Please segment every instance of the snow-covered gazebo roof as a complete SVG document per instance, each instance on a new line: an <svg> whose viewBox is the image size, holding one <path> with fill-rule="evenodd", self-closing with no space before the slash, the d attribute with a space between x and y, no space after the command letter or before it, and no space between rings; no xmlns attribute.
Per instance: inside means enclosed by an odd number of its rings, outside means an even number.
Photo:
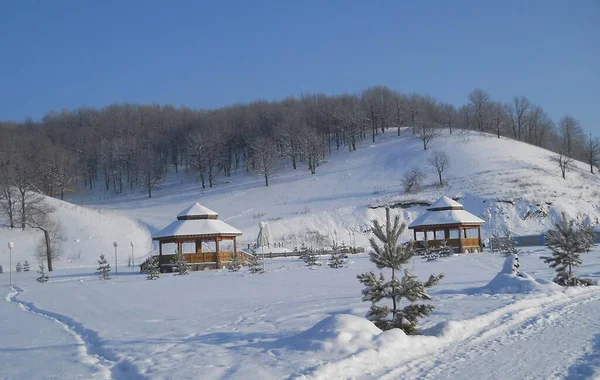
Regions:
<svg viewBox="0 0 600 380"><path fill-rule="evenodd" d="M157 233L152 236L153 240L162 240L174 238L214 237L221 236L233 237L242 235L242 232L221 220L217 220L219 214L198 203L195 204L184 210L177 215L177 219Z"/></svg>
<svg viewBox="0 0 600 380"><path fill-rule="evenodd" d="M476 225L481 225L485 223L485 221L478 217L470 213L464 209L463 205L446 196L443 196L431 205L426 212L421 215L411 223L409 224L408 228L413 229L421 227L445 226Z"/></svg>

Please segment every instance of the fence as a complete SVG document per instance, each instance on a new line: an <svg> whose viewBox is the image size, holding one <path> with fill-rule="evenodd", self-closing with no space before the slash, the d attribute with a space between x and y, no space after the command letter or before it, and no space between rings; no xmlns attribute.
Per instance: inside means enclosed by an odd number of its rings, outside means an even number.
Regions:
<svg viewBox="0 0 600 380"><path fill-rule="evenodd" d="M514 236L514 239L518 247L535 246L545 246L545 236L542 234L539 235ZM594 236L594 240L596 244L600 244L600 231L595 231Z"/></svg>

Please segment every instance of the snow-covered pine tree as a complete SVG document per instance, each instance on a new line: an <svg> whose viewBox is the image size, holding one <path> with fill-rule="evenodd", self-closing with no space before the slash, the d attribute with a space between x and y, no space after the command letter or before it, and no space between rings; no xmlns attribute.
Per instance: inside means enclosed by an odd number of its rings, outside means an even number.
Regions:
<svg viewBox="0 0 600 380"><path fill-rule="evenodd" d="M0 274L4 273L4 271L2 265L0 265Z"/></svg>
<svg viewBox="0 0 600 380"><path fill-rule="evenodd" d="M264 273L262 260L257 253L253 251L248 262L248 267L249 273L254 274Z"/></svg>
<svg viewBox="0 0 600 380"><path fill-rule="evenodd" d="M132 265L132 263L131 256L128 257L128 262L127 267L131 267Z"/></svg>
<svg viewBox="0 0 600 380"><path fill-rule="evenodd" d="M154 280L159 278L160 268L159 270L158 258L155 256L151 256L146 262L144 268L145 266L145 271L147 275L147 280Z"/></svg>
<svg viewBox="0 0 600 380"><path fill-rule="evenodd" d="M39 268L37 273L40 274L40 278L39 276L36 280L41 283L45 283L48 281L49 277L46 275L45 270L44 262L42 261L40 261L39 265L38 269Z"/></svg>
<svg viewBox="0 0 600 380"><path fill-rule="evenodd" d="M438 259L439 255L437 250L434 248L430 248L429 246L427 234L424 235L424 239L422 242L422 247L418 251L423 257L427 261L432 261Z"/></svg>
<svg viewBox="0 0 600 380"><path fill-rule="evenodd" d="M30 265L26 259L23 265L23 271L25 272L29 272L30 270Z"/></svg>
<svg viewBox="0 0 600 380"><path fill-rule="evenodd" d="M16 266L16 272L21 272L22 270L22 266L20 262L18 262Z"/></svg>
<svg viewBox="0 0 600 380"><path fill-rule="evenodd" d="M344 267L346 261L341 249L334 243L332 246L332 251L331 255L329 259L328 266L335 269Z"/></svg>
<svg viewBox="0 0 600 380"><path fill-rule="evenodd" d="M453 254L453 250L452 247L448 246L447 242L446 240L442 240L440 246L437 250L439 257L448 257L452 255Z"/></svg>
<svg viewBox="0 0 600 380"><path fill-rule="evenodd" d="M309 252L309 248L304 245L304 243L302 243L301 248L300 248L298 257L303 261L305 261L305 257L307 256Z"/></svg>
<svg viewBox="0 0 600 380"><path fill-rule="evenodd" d="M304 254L303 259L306 265L310 268L312 268L316 266L320 266L321 264L319 261L319 255L318 255L316 250L311 248Z"/></svg>
<svg viewBox="0 0 600 380"><path fill-rule="evenodd" d="M174 259L175 261L174 270L177 272L176 275L185 275L189 274L189 267L186 262L185 257L182 251L180 250L176 250Z"/></svg>
<svg viewBox="0 0 600 380"><path fill-rule="evenodd" d="M100 280L106 280L110 279L110 274L111 268L104 254L101 254L98 260L98 265L96 273L97 274L99 275Z"/></svg>
<svg viewBox="0 0 600 380"><path fill-rule="evenodd" d="M427 282L421 282L409 269L405 270L402 279L398 280L396 272L400 270L402 265L407 263L414 254L414 250L411 244L403 245L399 244L399 238L407 225L400 222L399 216L395 217L393 223L390 219L390 210L386 207L386 222L384 227L376 220L372 221L373 225L371 230L375 237L370 237L370 243L373 250L370 254L370 259L380 269L387 268L391 270L391 280L387 282L382 272L377 278L374 272L369 272L358 275L358 280L367 287L362 291L364 302L371 302L371 307L366 317L382 330L400 328L407 334L414 335L419 333L416 327L417 320L428 315L433 311L434 305L416 303L420 300L431 300L426 289L439 283L443 275L431 275ZM407 299L411 304L401 309L399 304L403 298ZM380 301L385 299L391 300L391 308L387 305L379 305Z"/></svg>
<svg viewBox="0 0 600 380"><path fill-rule="evenodd" d="M581 254L589 251L593 243L593 229L580 225L576 229L574 221L567 221L564 217L563 220L545 234L546 245L552 252L552 256L545 256L540 258L552 268L554 268L557 274L553 281L562 286L587 286L592 284L591 279L584 279L576 277L573 270L582 263Z"/></svg>
<svg viewBox="0 0 600 380"><path fill-rule="evenodd" d="M503 256L508 257L512 255L518 255L520 251L516 247L516 242L513 236L511 231L507 228L504 233L504 236L500 240L500 252Z"/></svg>
<svg viewBox="0 0 600 380"><path fill-rule="evenodd" d="M229 264L228 262L227 269L231 272L236 272L240 270L242 268L243 264L241 253L236 251L231 254Z"/></svg>

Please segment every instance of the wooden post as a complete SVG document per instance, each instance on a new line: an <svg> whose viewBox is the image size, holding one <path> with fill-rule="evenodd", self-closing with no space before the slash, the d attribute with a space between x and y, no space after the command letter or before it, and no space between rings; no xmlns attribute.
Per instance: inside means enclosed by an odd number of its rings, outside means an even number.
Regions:
<svg viewBox="0 0 600 380"><path fill-rule="evenodd" d="M233 237L233 247L234 247L233 251L236 252L237 252L237 246L236 237Z"/></svg>
<svg viewBox="0 0 600 380"><path fill-rule="evenodd" d="M159 240L159 261L158 259L159 268L159 270L162 263L162 244L163 244L161 240Z"/></svg>
<svg viewBox="0 0 600 380"><path fill-rule="evenodd" d="M449 229L445 229L444 232L444 239L447 240L449 239L449 234L450 236Z"/></svg>
<svg viewBox="0 0 600 380"><path fill-rule="evenodd" d="M413 229L414 237L414 241L418 240L417 239L416 233L417 233L416 229Z"/></svg>
<svg viewBox="0 0 600 380"><path fill-rule="evenodd" d="M481 252L483 251L482 246L481 235L481 231L480 226L477 227L478 231L478 237L479 247L479 251Z"/></svg>
<svg viewBox="0 0 600 380"><path fill-rule="evenodd" d="M434 229L433 231L433 235L434 239L433 238L434 241L437 240L436 230Z"/></svg>
<svg viewBox="0 0 600 380"><path fill-rule="evenodd" d="M179 253L182 252L180 253L184 252L182 250L182 243L181 241L177 241L177 252Z"/></svg>
<svg viewBox="0 0 600 380"><path fill-rule="evenodd" d="M216 268L219 269L220 269L220 265L219 250L219 237L215 237L216 255Z"/></svg>

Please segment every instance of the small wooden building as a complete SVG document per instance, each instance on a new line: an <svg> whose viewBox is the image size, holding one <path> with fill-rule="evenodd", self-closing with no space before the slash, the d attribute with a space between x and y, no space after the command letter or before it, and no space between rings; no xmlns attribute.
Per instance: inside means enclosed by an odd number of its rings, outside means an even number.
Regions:
<svg viewBox="0 0 600 380"><path fill-rule="evenodd" d="M190 264L191 270L198 270L222 268L224 264L229 261L233 252L237 252L237 237L242 235L241 231L218 219L218 214L197 202L177 215L177 219L151 238L159 243L159 263L161 272L171 272L173 265L175 253L183 251L186 263ZM167 254L163 251L163 244L175 243L177 247ZM223 251L220 246L224 242L230 243L230 250ZM184 252L184 246L190 246L190 242L194 249L190 252Z"/></svg>
<svg viewBox="0 0 600 380"><path fill-rule="evenodd" d="M429 207L426 212L421 215L407 227L413 231L414 239L417 243L422 242L427 239L429 247L439 247L444 239L448 245L460 253L467 253L482 252L481 232L480 228L486 221L464 210L463 205L446 196L443 196Z"/></svg>

